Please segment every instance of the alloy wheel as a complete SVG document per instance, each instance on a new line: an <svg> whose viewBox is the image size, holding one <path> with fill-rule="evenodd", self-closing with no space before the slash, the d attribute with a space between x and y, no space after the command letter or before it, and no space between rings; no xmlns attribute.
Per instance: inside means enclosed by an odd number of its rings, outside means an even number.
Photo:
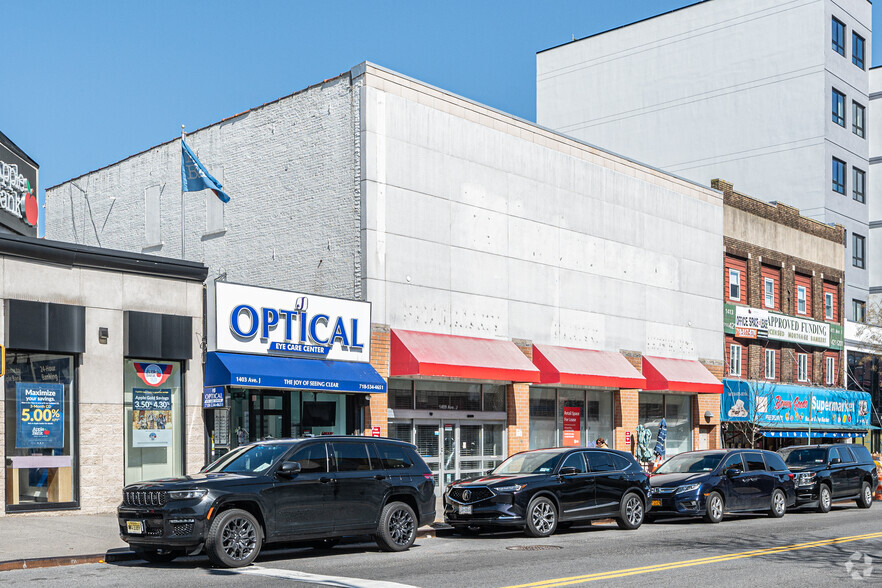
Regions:
<svg viewBox="0 0 882 588"><path fill-rule="evenodd" d="M785 503L785 499L783 493L777 492L774 496L774 508L777 513L783 513L786 507Z"/></svg>
<svg viewBox="0 0 882 588"><path fill-rule="evenodd" d="M711 498L710 507L710 511L712 516L714 520L719 520L722 516L722 500L718 495L714 494Z"/></svg>
<svg viewBox="0 0 882 588"><path fill-rule="evenodd" d="M404 545L408 544L415 529L415 523L410 513L403 509L397 509L391 516L389 520L389 532L392 539L397 545Z"/></svg>
<svg viewBox="0 0 882 588"><path fill-rule="evenodd" d="M830 506L831 498L829 490L824 487L821 491L821 498L822 506L825 510L829 510Z"/></svg>
<svg viewBox="0 0 882 588"><path fill-rule="evenodd" d="M222 547L225 553L232 559L241 561L247 559L257 547L257 534L256 530L250 521L244 518L232 518L224 527L222 533Z"/></svg>
<svg viewBox="0 0 882 588"><path fill-rule="evenodd" d="M871 504L872 502L873 497L872 492L869 486L867 484L864 488L864 502L867 504Z"/></svg>
<svg viewBox="0 0 882 588"><path fill-rule="evenodd" d="M554 523L554 512L552 506L546 502L541 502L533 508L531 515L533 525L536 530L542 534L549 533L553 527Z"/></svg>
<svg viewBox="0 0 882 588"><path fill-rule="evenodd" d="M635 496L631 496L626 505L626 515L628 520L631 525L636 526L642 522L643 516L643 508L641 500Z"/></svg>

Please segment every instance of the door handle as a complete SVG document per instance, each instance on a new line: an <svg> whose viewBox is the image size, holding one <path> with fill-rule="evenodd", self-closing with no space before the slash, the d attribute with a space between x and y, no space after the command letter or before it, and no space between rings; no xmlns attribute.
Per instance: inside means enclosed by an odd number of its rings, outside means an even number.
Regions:
<svg viewBox="0 0 882 588"><path fill-rule="evenodd" d="M334 479L325 477L323 477L319 479L319 482L323 484L327 484L335 481Z"/></svg>
<svg viewBox="0 0 882 588"><path fill-rule="evenodd" d="M382 480L386 479L386 476L381 474L379 474L374 476L374 479L378 480Z"/></svg>

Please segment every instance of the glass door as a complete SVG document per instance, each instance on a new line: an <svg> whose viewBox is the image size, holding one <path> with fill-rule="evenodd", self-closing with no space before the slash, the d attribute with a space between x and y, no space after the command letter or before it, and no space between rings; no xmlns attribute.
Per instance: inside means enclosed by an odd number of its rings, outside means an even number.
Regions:
<svg viewBox="0 0 882 588"><path fill-rule="evenodd" d="M291 421L290 394L282 391L267 390L251 391L251 404L249 412L249 421L250 440L254 441L266 439L278 439L291 437Z"/></svg>

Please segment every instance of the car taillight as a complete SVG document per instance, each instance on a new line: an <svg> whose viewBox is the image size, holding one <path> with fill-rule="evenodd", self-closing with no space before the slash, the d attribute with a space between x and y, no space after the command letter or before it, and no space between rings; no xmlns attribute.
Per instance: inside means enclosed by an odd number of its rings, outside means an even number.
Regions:
<svg viewBox="0 0 882 588"><path fill-rule="evenodd" d="M430 480L434 479L433 478L433 475L428 473L426 474L424 474L425 479Z"/></svg>
<svg viewBox="0 0 882 588"><path fill-rule="evenodd" d="M792 480L793 480L795 476L794 475L793 473L788 473L789 478Z"/></svg>

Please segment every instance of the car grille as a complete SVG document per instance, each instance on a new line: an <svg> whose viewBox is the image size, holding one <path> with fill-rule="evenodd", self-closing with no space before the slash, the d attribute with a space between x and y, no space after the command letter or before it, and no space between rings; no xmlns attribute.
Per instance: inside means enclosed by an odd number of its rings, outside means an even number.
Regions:
<svg viewBox="0 0 882 588"><path fill-rule="evenodd" d="M183 521L179 522L175 521L172 521L172 534L176 536L183 536L192 534L194 526L194 522L190 521Z"/></svg>
<svg viewBox="0 0 882 588"><path fill-rule="evenodd" d="M655 487L653 488L652 489L652 494L668 494L673 493L676 489L676 487L663 487L661 488Z"/></svg>
<svg viewBox="0 0 882 588"><path fill-rule="evenodd" d="M128 506L146 506L159 507L164 506L167 502L167 493L164 491L126 491L124 494L124 504Z"/></svg>
<svg viewBox="0 0 882 588"><path fill-rule="evenodd" d="M462 487L458 486L451 489L448 494L449 498L460 503L469 504L485 500L494 496L493 491L485 487Z"/></svg>

